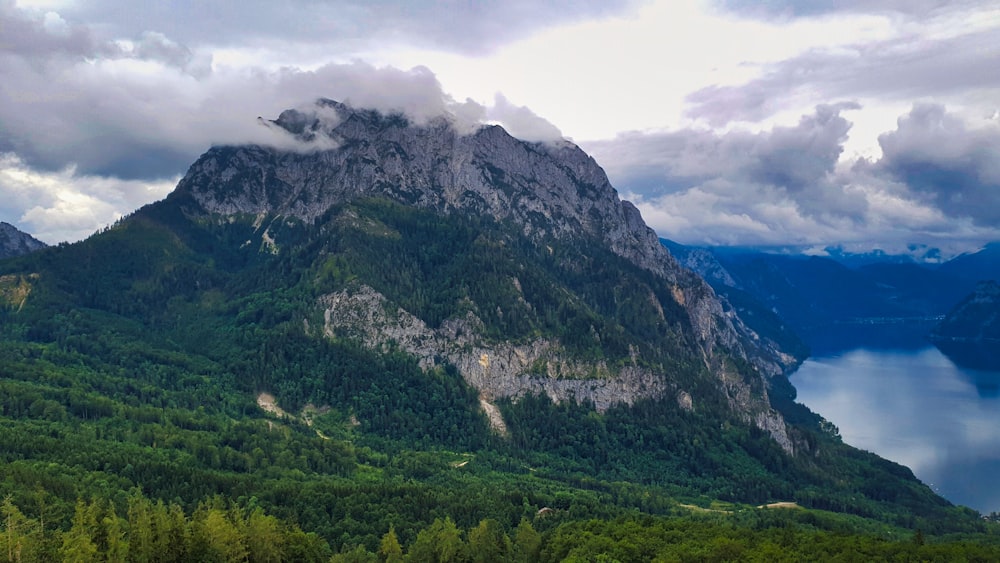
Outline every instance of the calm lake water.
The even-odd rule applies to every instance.
[[[813,347],[814,353],[790,378],[798,391],[798,400],[837,425],[845,442],[907,466],[924,482],[953,503],[968,506],[983,513],[1000,512],[1000,370],[961,367],[914,331],[912,337],[903,337],[896,326],[869,328],[887,338],[859,338],[858,331],[851,331],[855,343],[834,338]]]

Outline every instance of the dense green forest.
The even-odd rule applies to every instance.
[[[44,505],[35,518],[27,515],[7,497],[0,505],[3,524],[0,536],[0,559],[24,562],[61,560],[81,562],[175,561],[232,562],[438,562],[679,561],[750,561],[771,562],[855,560],[874,561],[995,561],[1000,552],[1000,536],[953,537],[930,541],[920,529],[908,537],[893,539],[856,531],[837,517],[796,508],[743,509],[736,513],[705,509],[685,516],[661,517],[632,515],[609,519],[573,519],[554,511],[541,513],[532,518],[522,517],[515,527],[487,517],[464,531],[451,517],[438,518],[403,542],[393,525],[373,543],[343,543],[337,552],[318,534],[304,532],[299,526],[266,514],[253,497],[241,505],[217,496],[207,499],[188,512],[176,503],[154,502],[133,490],[122,512],[107,500],[76,501],[68,527],[46,526]]]
[[[786,558],[939,559],[997,559],[996,527],[968,509],[952,506],[914,478],[908,469],[843,444],[829,425],[794,401],[794,390],[782,379],[772,384],[773,403],[794,423],[803,454],[789,457],[770,437],[732,414],[684,333],[685,314],[651,312],[648,297],[670,291],[650,275],[606,251],[554,240],[540,246],[515,230],[477,218],[445,217],[378,200],[335,209],[313,226],[273,216],[263,221],[275,245],[262,242],[260,219],[191,219],[183,212],[186,202],[175,198],[150,206],[87,240],[0,262],[0,493],[3,502],[3,551],[8,560],[341,560],[566,560],[689,560],[766,559],[777,550]],[[533,396],[499,403],[510,434],[493,434],[473,390],[449,364],[426,371],[399,349],[367,350],[351,339],[323,337],[319,296],[362,282],[432,325],[470,310],[482,319],[487,338],[515,340],[544,335],[557,338],[578,357],[613,363],[630,361],[630,348],[641,348],[641,361],[676,376],[701,401],[697,410],[682,410],[674,400],[648,400],[598,413],[591,406]],[[266,391],[288,415],[265,411],[257,400]],[[795,510],[763,510],[756,505],[794,501]],[[510,295],[512,276],[520,282],[520,296]]]

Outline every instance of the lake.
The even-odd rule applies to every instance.
[[[789,377],[798,391],[798,400],[837,426],[845,442],[907,466],[924,482],[953,503],[968,506],[986,514],[1000,509],[1000,367],[973,362],[967,363],[955,356],[950,357],[922,338],[923,329],[888,325],[844,328],[844,335],[829,333],[812,345],[815,354]]]

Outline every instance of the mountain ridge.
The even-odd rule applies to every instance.
[[[926,330],[975,287],[976,275],[986,271],[982,256],[972,261],[964,255],[940,265],[931,266],[906,260],[873,261],[866,255],[864,260],[841,260],[836,257],[764,252],[758,250],[708,247],[688,247],[664,240],[683,264],[702,274],[717,291],[736,299],[734,292],[747,293],[757,302],[755,307],[773,311],[803,339],[813,345],[823,340],[832,327],[906,321],[928,324]],[[963,269],[952,266],[964,262],[969,265]]]

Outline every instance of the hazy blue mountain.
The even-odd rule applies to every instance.
[[[936,339],[988,343],[1000,343],[1000,284],[992,280],[980,282],[973,293],[969,295],[951,310],[934,330],[933,335]]]
[[[1000,242],[993,242],[976,252],[964,254],[956,257],[943,264],[940,269],[945,273],[955,276],[976,281],[989,280],[1000,280]]]
[[[943,315],[976,286],[973,279],[959,275],[956,269],[917,263],[911,259],[897,257],[883,261],[870,261],[881,253],[875,252],[846,266],[842,255],[838,257],[766,252],[755,249],[718,247],[681,250],[681,245],[666,243],[677,256],[684,256],[681,262],[704,276],[723,295],[734,288],[744,292],[775,313],[809,344],[817,344],[834,326],[848,324],[858,325],[935,319]]]
[[[1000,371],[1000,284],[991,280],[981,282],[977,285],[976,289],[950,311],[931,333],[931,337],[937,347],[957,364],[976,369]]]

